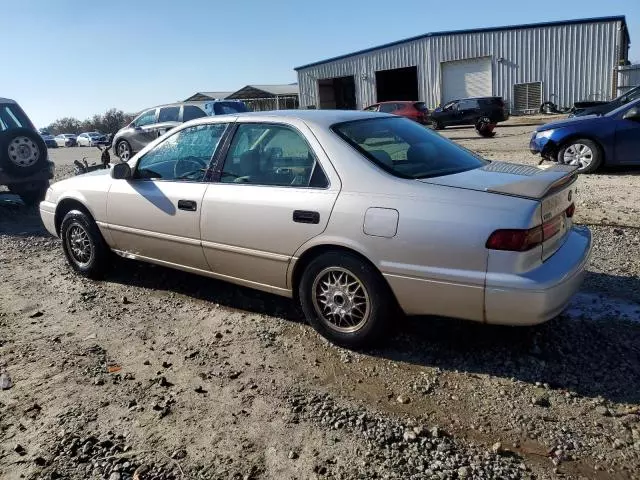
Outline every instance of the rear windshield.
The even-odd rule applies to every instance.
[[[33,126],[26,115],[18,105],[14,104],[0,104],[0,131],[3,131],[11,129],[24,127],[33,129]]]
[[[233,114],[238,113],[247,112],[248,110],[244,104],[240,102],[214,102],[214,112],[216,115],[229,114]]]
[[[481,167],[487,163],[476,155],[434,132],[406,118],[397,117],[369,119],[341,123],[333,126],[332,130],[371,161],[395,176],[414,179],[449,175]]]

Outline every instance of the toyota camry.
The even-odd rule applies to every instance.
[[[576,193],[576,167],[559,165],[546,168],[487,161],[411,120],[387,114],[350,111],[298,111],[241,114],[200,118],[181,125],[152,142],[128,161],[53,184],[40,205],[41,218],[50,233],[59,236],[68,262],[78,273],[95,279],[106,273],[112,254],[171,267],[292,298],[300,303],[307,319],[318,332],[339,345],[356,348],[378,341],[397,318],[396,311],[408,315],[452,317],[490,324],[533,325],[558,316],[580,285],[591,250],[591,231],[573,224]]]

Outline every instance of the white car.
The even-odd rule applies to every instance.
[[[96,132],[88,132],[82,133],[77,137],[77,146],[95,146],[108,143],[107,142],[106,136],[100,133]]]
[[[55,137],[56,144],[57,142],[58,147],[67,147],[76,146],[77,136],[73,134],[60,134]]]

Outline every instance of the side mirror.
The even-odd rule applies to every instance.
[[[623,117],[623,119],[627,120],[636,121],[640,121],[640,109],[636,108],[632,108],[626,112]]]
[[[124,180],[130,179],[132,176],[132,172],[130,167],[128,163],[118,163],[113,166],[111,172],[111,176],[113,179]]]

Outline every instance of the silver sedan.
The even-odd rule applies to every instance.
[[[361,347],[383,338],[398,308],[408,315],[435,315],[495,324],[530,325],[547,321],[561,312],[580,285],[591,250],[590,230],[573,225],[577,177],[573,167],[557,166],[546,169],[485,160],[410,120],[380,113],[309,110],[208,117],[187,122],[149,144],[129,161],[53,184],[39,208],[45,228],[62,239],[63,250],[71,266],[82,275],[99,278],[109,268],[111,253],[223,280],[296,299],[315,330],[332,341],[346,347]]]

